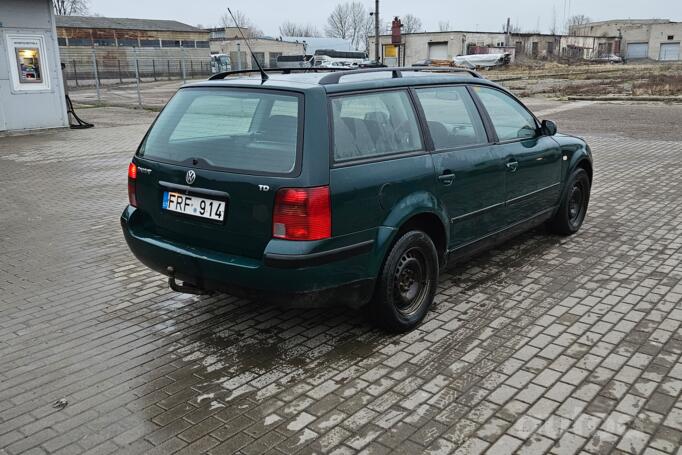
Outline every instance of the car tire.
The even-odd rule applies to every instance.
[[[579,230],[583,223],[587,212],[590,194],[590,180],[586,171],[581,168],[577,168],[570,176],[563,199],[557,212],[553,218],[547,224],[549,230],[554,233],[567,236],[575,233]]]
[[[385,261],[378,278],[373,298],[370,304],[370,316],[375,325],[389,332],[400,333],[412,330],[424,319],[433,301],[436,292],[439,269],[438,253],[431,239],[425,232],[414,230],[404,233],[394,244]]]

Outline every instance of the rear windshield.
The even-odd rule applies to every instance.
[[[299,144],[299,118],[302,107],[302,96],[286,93],[217,88],[189,88],[180,90],[162,111],[140,148],[138,155],[161,161],[241,172],[275,174],[289,174],[295,169]]]

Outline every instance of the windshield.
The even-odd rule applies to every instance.
[[[302,96],[284,93],[220,88],[189,88],[180,90],[162,111],[140,148],[138,156],[168,162],[243,172],[274,174],[290,174],[295,168],[299,143],[299,120],[302,109]]]

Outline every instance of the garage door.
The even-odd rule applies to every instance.
[[[627,59],[638,59],[647,58],[648,54],[648,43],[629,43],[627,47]]]
[[[447,43],[429,43],[429,59],[436,60],[448,60],[448,50]]]
[[[660,60],[665,61],[675,61],[680,60],[680,43],[667,43],[661,44],[660,51]]]

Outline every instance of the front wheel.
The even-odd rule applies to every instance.
[[[427,313],[433,301],[435,295],[439,270],[438,255],[435,247],[429,236],[425,232],[415,230],[403,234],[397,241],[389,253],[378,278],[374,297],[370,305],[371,318],[376,325],[388,331],[395,332],[407,332],[416,327],[423,319]]]
[[[588,206],[590,193],[590,180],[586,171],[581,168],[577,168],[571,175],[568,181],[565,194],[557,213],[548,223],[549,230],[560,235],[571,235],[577,232],[583,224],[586,214]]]

